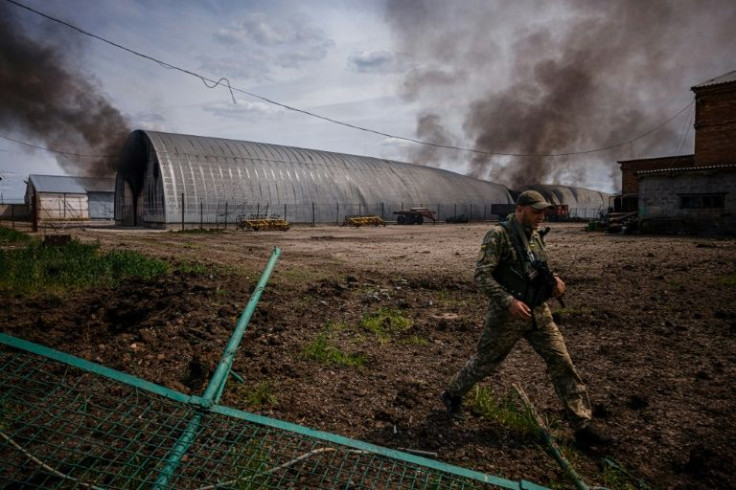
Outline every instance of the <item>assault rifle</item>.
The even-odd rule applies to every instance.
[[[528,306],[532,308],[536,307],[553,297],[553,294],[557,284],[555,277],[546,261],[538,260],[531,261],[531,271],[528,276],[529,280],[529,290],[527,296],[530,302]],[[557,297],[558,301],[563,308],[566,307],[561,297]]]

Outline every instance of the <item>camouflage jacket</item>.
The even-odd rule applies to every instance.
[[[512,296],[524,301],[528,283],[528,276],[530,268],[529,260],[524,257],[520,257],[511,234],[515,233],[517,237],[521,227],[512,214],[507,223],[494,226],[484,237],[476,265],[474,279],[481,289],[491,300],[506,309],[511,304]],[[547,257],[544,247],[544,241],[536,230],[530,232],[527,228],[526,240],[519,239],[519,245],[527,242],[534,257],[546,261]]]

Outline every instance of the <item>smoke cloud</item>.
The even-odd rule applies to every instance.
[[[23,136],[50,149],[81,155],[96,155],[96,158],[57,155],[58,164],[70,175],[105,177],[113,176],[118,156],[129,131],[129,125],[125,118],[102,94],[94,79],[84,73],[76,61],[81,58],[82,46],[76,37],[70,36],[48,21],[41,24],[35,36],[31,37],[25,29],[33,29],[30,25],[25,27],[17,15],[17,9],[3,2],[0,6],[0,91],[2,98],[0,105],[0,128]]]
[[[416,68],[405,76],[403,96],[420,104],[416,136],[441,145],[453,141],[488,152],[531,155],[566,153],[606,147],[628,141],[662,123],[694,99],[689,87],[735,69],[736,38],[731,33],[736,21],[736,4],[731,0],[678,1],[672,0],[593,2],[588,0],[493,2],[482,0],[447,2],[439,0],[389,0],[386,13],[399,51],[413,57]],[[534,183],[549,183],[616,188],[619,184],[617,160],[693,152],[692,111],[686,111],[668,125],[637,141],[608,151],[562,157],[518,157],[418,148],[409,158],[433,166],[457,166],[460,160],[469,174],[517,188]]]

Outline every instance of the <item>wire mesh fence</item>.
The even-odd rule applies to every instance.
[[[514,208],[514,204],[499,204],[488,202],[435,202],[418,204],[409,202],[290,202],[197,201],[182,195],[176,202],[151,204],[142,210],[134,209],[133,205],[119,204],[115,212],[116,221],[131,225],[135,223],[156,226],[179,225],[183,227],[218,227],[225,228],[238,226],[243,220],[254,219],[282,218],[293,224],[342,224],[347,217],[362,216],[375,216],[387,222],[396,221],[399,214],[414,208],[424,209],[437,221],[458,222],[503,220]],[[564,217],[549,216],[551,220],[588,219],[599,217],[602,207],[579,208],[566,209]],[[132,216],[136,213],[141,213],[136,220]],[[433,221],[427,217],[424,222]]]
[[[349,489],[472,489],[492,485],[508,488],[542,488],[529,483],[506,480],[412,455],[219,405],[236,351],[281,250],[275,248],[224,350],[223,356],[202,396],[190,396],[91,362],[0,333],[0,481],[7,488],[164,489],[256,489],[279,488]]]
[[[0,376],[0,481],[7,488],[141,489],[145,488],[218,489],[316,488],[323,489],[422,489],[541,488],[528,482],[509,481],[384,448],[218,405],[209,406],[200,398],[185,395],[65,354],[0,334]],[[188,434],[191,442],[184,444]]]

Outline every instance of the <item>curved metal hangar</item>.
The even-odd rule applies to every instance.
[[[440,169],[375,158],[260,143],[150,131],[136,130],[130,134],[125,145],[116,179],[115,218],[120,224],[159,227],[180,223],[199,224],[233,222],[240,218],[265,217],[282,217],[293,223],[341,223],[346,215],[377,215],[387,220],[395,219],[395,211],[417,207],[430,208],[442,220],[463,214],[471,219],[494,219],[492,206],[513,204],[512,197],[504,186]]]

